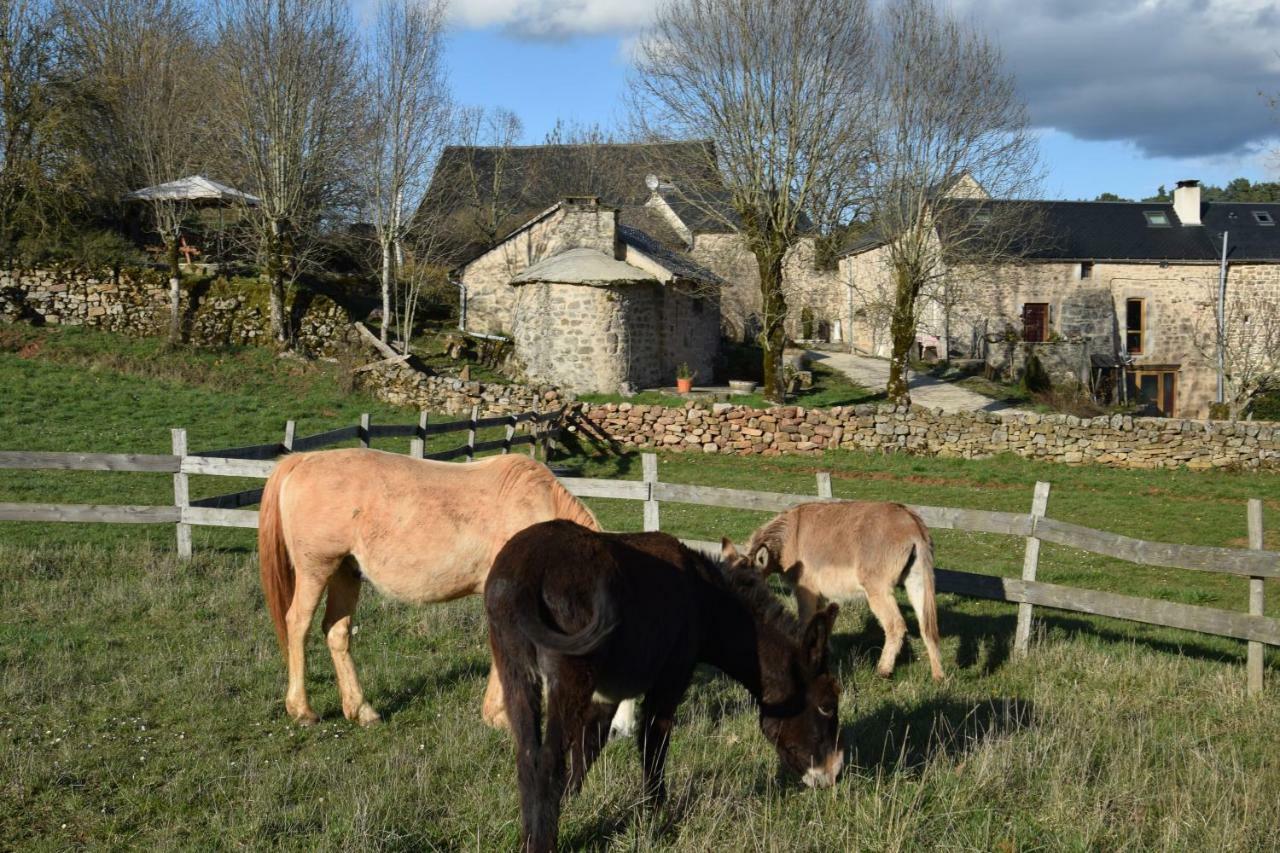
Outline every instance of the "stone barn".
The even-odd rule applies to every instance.
[[[505,240],[461,268],[459,279],[465,298],[464,320],[469,331],[507,336],[512,340],[517,361],[527,380],[554,384],[572,391],[606,393],[674,384],[678,365],[687,364],[704,382],[712,379],[719,346],[721,279],[637,226],[619,223],[619,210],[602,205],[597,197],[572,197],[562,200],[513,231]]]

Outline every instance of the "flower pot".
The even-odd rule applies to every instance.
[[[749,395],[755,391],[756,385],[755,381],[745,380],[731,380],[728,382],[731,393],[738,394]]]
[[[693,377],[687,378],[678,378],[676,380],[678,392],[682,394],[686,394],[691,392],[693,387]]]

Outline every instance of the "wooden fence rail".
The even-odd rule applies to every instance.
[[[1028,540],[1021,579],[937,569],[938,591],[1019,604],[1015,649],[1022,655],[1028,651],[1032,606],[1084,613],[1244,640],[1249,644],[1246,667],[1250,694],[1262,691],[1263,643],[1280,647],[1280,621],[1264,616],[1264,579],[1280,577],[1280,553],[1263,550],[1261,501],[1248,502],[1249,550],[1151,542],[1046,518],[1049,484],[1038,482],[1031,512],[1023,514],[950,507],[912,506],[931,528],[1020,536]],[[178,525],[179,551],[183,551],[183,530],[193,526],[257,528],[257,510],[238,509],[261,498],[261,488],[189,501],[184,488],[187,474],[266,478],[276,462],[252,457],[264,445],[185,455],[185,432],[175,429],[173,455],[59,453],[0,451],[0,467],[33,470],[96,470],[174,474],[175,501],[173,506],[102,506],[0,502],[0,521],[143,523],[170,523]],[[1249,579],[1249,611],[1244,613],[1044,583],[1036,579],[1041,540],[1133,563],[1236,575]],[[550,428],[537,435],[513,437],[518,422],[546,423],[559,415],[527,415],[480,419],[474,415],[467,420],[429,425],[424,414],[417,425],[376,425],[363,418],[361,425],[294,439],[292,422],[287,426],[281,451],[308,449],[358,438],[412,436],[410,455],[447,460],[492,450],[507,452],[514,444],[547,442]],[[561,483],[575,496],[642,501],[645,530],[659,530],[662,501],[774,513],[813,500],[831,499],[830,475],[817,474],[815,495],[765,492],[660,482],[655,454],[643,454],[641,481],[562,477]],[[423,454],[426,435],[467,431],[467,444],[432,454]],[[505,439],[475,442],[477,428],[507,426]],[[718,551],[720,543],[686,540],[692,546]]]

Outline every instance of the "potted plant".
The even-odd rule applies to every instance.
[[[696,374],[695,371],[691,370],[687,362],[683,362],[678,365],[676,371],[677,387],[678,393],[685,394],[692,392],[693,382]]]

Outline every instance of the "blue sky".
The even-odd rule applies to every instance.
[[[1255,179],[1277,179],[1280,121],[1260,92],[1280,93],[1280,8],[1271,0],[954,0],[953,9],[1000,43],[1039,132],[1046,175],[1042,195],[1053,198],[1091,198],[1106,190],[1137,198],[1187,177],[1219,185],[1239,175]],[[653,0],[454,0],[454,30],[447,50],[454,97],[462,104],[512,109],[523,121],[526,143],[539,143],[558,120],[609,126],[624,123],[628,67],[627,49],[652,14]]]

